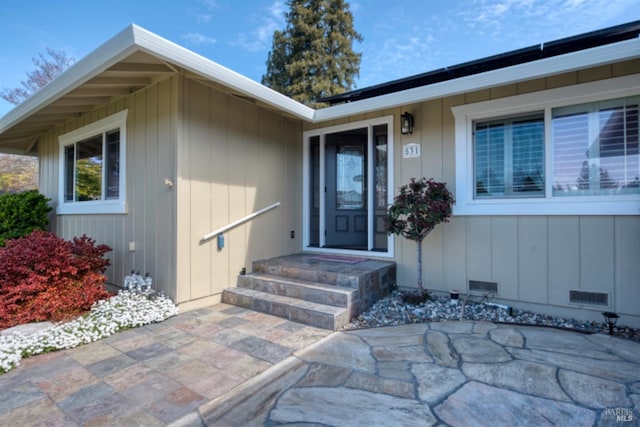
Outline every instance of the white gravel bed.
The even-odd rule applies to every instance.
[[[418,305],[405,303],[402,298],[402,291],[394,290],[391,295],[379,301],[344,327],[344,329],[355,329],[398,325],[410,323],[432,322],[458,320],[472,320],[519,324],[547,326],[582,331],[590,333],[608,333],[608,325],[602,322],[584,321],[568,318],[557,317],[520,310],[513,308],[509,311],[508,308],[491,305],[491,301],[485,302],[478,297],[464,302],[460,299],[457,305],[451,305],[449,296],[432,296],[431,300]],[[614,335],[640,342],[640,330],[627,327],[622,324],[614,328]]]

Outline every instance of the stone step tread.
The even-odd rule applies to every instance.
[[[276,282],[291,285],[298,286],[325,291],[349,295],[357,291],[356,289],[337,285],[310,281],[302,279],[298,279],[285,276],[281,276],[258,272],[245,274],[245,277],[256,278],[254,279]]]
[[[345,308],[316,303],[286,296],[272,294],[251,289],[235,287],[225,289],[224,292],[234,293],[253,298],[292,306],[321,313],[333,315],[339,315],[345,312]]]
[[[278,263],[267,262],[263,263],[259,262],[253,262],[253,273],[259,273],[299,280],[303,280],[314,283],[321,283],[355,289],[359,288],[361,274],[357,273],[352,270],[334,271],[316,266],[289,266]]]
[[[357,276],[365,272],[387,267],[396,263],[392,261],[362,257],[357,258],[363,258],[362,262],[352,264],[326,261],[318,261],[311,263],[308,261],[309,255],[288,255],[272,258],[256,260],[252,262],[252,266],[265,267],[278,267],[309,270],[317,270]]]
[[[312,266],[280,263],[255,261],[252,265],[253,270],[256,271],[272,269],[277,269],[277,268],[294,271],[317,272],[321,272],[335,274],[339,274],[345,276],[359,276],[360,273],[351,269],[345,270],[343,265],[342,269],[332,268],[329,266]]]

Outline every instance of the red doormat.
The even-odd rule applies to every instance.
[[[312,259],[320,261],[336,262],[339,263],[354,264],[362,262],[367,260],[366,258],[358,257],[341,256],[333,255],[320,255],[312,257]]]

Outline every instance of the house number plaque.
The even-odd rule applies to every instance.
[[[420,144],[414,143],[410,143],[412,144],[407,144],[403,146],[403,158],[409,158],[420,157],[421,153],[421,148]]]

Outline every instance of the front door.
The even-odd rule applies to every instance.
[[[325,149],[326,167],[325,195],[326,229],[325,247],[346,249],[367,250],[368,236],[368,221],[367,184],[368,156],[367,149],[368,143],[367,128],[346,132],[335,133],[326,135]]]
[[[390,168],[392,148],[392,143],[390,139],[392,118],[391,116],[311,131],[305,136],[304,199],[305,247],[321,251],[358,254],[357,251],[388,252],[390,239],[385,230],[386,212],[392,188]]]

